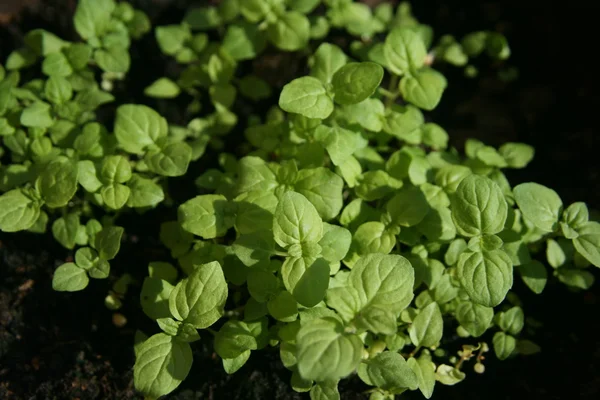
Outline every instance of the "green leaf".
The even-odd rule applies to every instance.
[[[286,193],[282,196],[275,212],[275,216],[273,226],[273,232],[275,240],[279,245],[285,248],[297,243],[317,242],[323,237],[323,225],[322,220],[313,204],[302,195],[291,191]]]
[[[47,229],[47,226],[49,218],[47,214],[43,211],[42,211],[39,216],[35,223],[29,228],[28,229],[29,232],[38,233],[46,233]]]
[[[64,291],[71,292],[83,290],[89,284],[89,279],[85,270],[72,263],[64,263],[55,270],[52,281],[52,288],[57,291]]]
[[[156,39],[163,54],[167,55],[174,56],[184,48],[185,42],[191,38],[191,33],[187,25],[182,24],[180,25],[174,25],[160,26],[156,28],[155,33]]]
[[[215,7],[202,7],[198,8],[194,8],[187,12],[184,18],[184,22],[189,25],[191,29],[198,30],[206,30],[218,27],[222,22],[222,21],[217,8]]]
[[[412,144],[421,144],[422,134],[420,129],[424,123],[424,117],[422,113],[418,108],[411,105],[403,106],[395,105],[387,111],[385,118],[383,127],[384,131],[397,138]],[[402,159],[406,159],[405,163],[409,163],[415,157],[404,150],[400,150],[392,155],[386,165],[386,169],[392,174],[391,167],[395,164],[401,164]],[[397,178],[404,177],[405,172],[403,175]]]
[[[103,36],[110,26],[111,15],[115,8],[115,4],[114,0],[80,0],[74,15],[74,23],[76,31],[83,39],[88,40],[92,38]]]
[[[443,128],[438,125],[434,123],[427,123],[422,126],[422,137],[424,145],[430,146],[434,150],[439,151],[444,150],[447,148],[449,137],[447,132]]]
[[[573,240],[573,244],[578,253],[579,253],[586,259],[596,267],[600,267],[600,223],[596,222],[587,222],[578,229],[578,236]]]
[[[279,98],[279,106],[285,111],[300,114],[308,118],[314,118],[325,119],[333,112],[334,106],[332,101],[323,85],[318,79],[308,76],[295,79],[289,83],[285,85]]]
[[[225,302],[228,294],[227,285],[219,262],[215,261],[210,263],[201,265],[196,267],[192,274],[178,283],[171,293],[169,300],[169,308],[173,316],[178,320],[189,323],[199,329],[204,329],[210,326],[214,323],[223,315]]]
[[[144,160],[150,170],[161,175],[171,177],[181,176],[186,173],[192,158],[192,149],[186,142],[171,142],[158,149],[149,150],[144,157]]]
[[[54,120],[51,114],[51,106],[44,102],[39,101],[35,101],[35,102],[23,110],[20,118],[20,122],[23,126],[37,128],[48,128],[54,124]]]
[[[586,270],[578,269],[574,269],[562,268],[558,270],[558,277],[560,281],[569,286],[577,289],[586,290],[590,288],[594,284],[595,279],[593,274]]]
[[[452,210],[452,218],[459,233],[464,236],[469,237],[486,234],[494,234],[503,230],[507,217],[508,207],[502,191],[495,182],[487,178],[477,175],[470,175],[462,180],[451,200]]]
[[[414,271],[411,265],[407,259],[398,255],[369,254],[360,258],[351,270],[347,283],[356,290],[361,308],[368,306],[366,305],[377,306],[391,311],[397,315],[408,306],[413,299]]]
[[[176,268],[171,264],[167,262],[160,262],[156,261],[154,262],[150,262],[148,266],[148,276],[159,279],[165,280],[168,282],[175,282],[177,278],[178,273]]]
[[[523,183],[515,187],[513,191],[515,198],[517,204],[522,213],[523,217],[530,221],[538,228],[546,232],[552,232],[557,228],[559,217],[562,211],[562,201],[555,191],[537,183]]]
[[[320,382],[312,387],[310,393],[310,400],[340,400],[340,395],[338,390],[338,386],[337,382]]]
[[[279,321],[286,322],[292,322],[297,319],[298,311],[297,303],[295,299],[292,294],[287,291],[282,291],[274,297],[270,300],[269,300],[267,305],[270,315],[274,318]]]
[[[424,397],[428,399],[432,396],[435,384],[435,364],[431,361],[431,357],[423,354],[416,360],[413,356],[406,361],[408,365],[413,371],[417,377],[419,383],[418,386]]]
[[[104,228],[96,234],[95,243],[96,250],[98,251],[100,258],[107,260],[111,260],[116,256],[120,249],[121,239],[124,232],[124,228],[116,226],[110,226]]]
[[[408,331],[412,342],[416,346],[430,347],[435,346],[438,344],[442,337],[443,329],[443,321],[440,309],[437,303],[430,303],[427,307],[423,308],[414,320]]]
[[[69,44],[52,33],[42,29],[34,29],[26,34],[23,42],[30,48],[35,51],[36,54],[40,56],[46,56],[51,53],[59,51]]]
[[[278,294],[280,284],[277,278],[273,273],[258,268],[254,268],[249,271],[247,278],[248,290],[253,299],[261,303],[269,301],[270,299]]]
[[[346,255],[350,247],[352,236],[350,232],[347,229],[334,225],[323,223],[323,236],[319,242],[322,249],[321,254],[323,258],[330,262],[336,262],[342,260]]]
[[[89,270],[94,267],[94,266],[99,260],[98,253],[93,249],[89,247],[85,247],[77,250],[75,254],[75,262],[77,266],[85,270]]]
[[[372,62],[365,62],[359,63],[355,62],[351,62],[340,68],[333,76],[332,81],[334,97],[335,102],[343,105],[359,103],[371,96],[379,86],[383,78],[384,71],[380,65]]]
[[[311,65],[311,75],[318,79],[324,83],[330,83],[335,73],[346,64],[347,57],[344,53],[338,46],[328,43],[322,43],[315,52],[309,62]]]
[[[68,204],[75,194],[77,189],[78,177],[78,167],[76,163],[68,161],[63,162],[57,161],[48,165],[44,170],[37,183],[42,196],[47,206],[54,208],[62,207]]]
[[[273,223],[273,215],[279,201],[273,193],[260,191],[243,192],[234,199],[237,205],[237,209],[235,225],[236,230],[242,235],[252,233],[261,230],[268,230],[272,229]]]
[[[343,205],[342,191],[344,186],[343,181],[338,175],[325,168],[316,168],[314,169],[304,169],[299,171],[294,186],[294,190],[307,198],[314,206],[321,218],[327,221],[336,217],[339,213]]]
[[[272,231],[270,230],[258,230],[249,234],[239,236],[236,241],[232,244],[233,250],[239,259],[248,267],[259,266],[264,265],[268,263],[275,250],[275,243],[273,239]]]
[[[459,258],[457,272],[461,284],[473,302],[488,307],[494,307],[501,303],[504,299],[513,282],[512,264],[510,259],[506,253],[501,250],[494,250],[492,251],[475,252],[467,251],[463,252]]]
[[[0,229],[4,232],[14,232],[28,229],[35,224],[40,214],[40,204],[29,196],[21,189],[14,189],[0,195]]]
[[[309,40],[310,30],[310,22],[306,16],[297,12],[291,11],[282,15],[274,22],[269,24],[267,30],[267,36],[272,43],[278,48],[285,51],[295,51],[303,48],[307,46]]]
[[[411,29],[405,28],[396,28],[391,31],[386,38],[383,49],[387,67],[397,75],[409,74],[411,70],[415,70],[419,69],[424,65],[427,52],[425,44],[418,34]]]
[[[264,99],[270,97],[272,92],[271,88],[267,82],[260,78],[256,76],[252,75],[247,75],[240,80],[238,88],[239,88],[241,94],[256,101]]]
[[[363,174],[361,178],[358,186],[356,186],[355,191],[357,196],[367,201],[372,201],[380,199],[392,193],[403,186],[403,182],[392,177],[383,170],[378,170],[374,171],[368,171]]]
[[[589,218],[589,212],[586,204],[582,202],[577,202],[572,204],[563,211],[560,224],[563,235],[568,239],[575,239],[578,235],[577,229],[580,228],[588,222]]]
[[[302,12],[300,13],[307,14],[313,11],[321,2],[321,0],[296,0],[291,2],[290,1],[289,7],[295,11]]]
[[[114,129],[115,135],[119,144],[125,151],[135,154],[142,154],[145,148],[153,144],[160,138],[168,135],[168,128],[167,121],[154,110],[146,106],[142,105],[127,104],[119,107],[117,112]]]
[[[178,85],[170,79],[165,77],[163,77],[158,79],[144,89],[144,94],[147,96],[157,98],[173,98],[177,97],[180,93],[180,89]]]
[[[150,179],[144,178],[138,175],[133,175],[132,179],[128,183],[131,193],[127,201],[127,205],[130,207],[137,208],[154,207],[164,200],[164,193],[162,187]]]
[[[324,259],[320,258],[313,262],[313,259],[301,258],[288,258],[282,266],[281,273],[286,289],[293,294],[297,302],[306,307],[313,307],[324,299],[330,280],[330,269],[329,264]]]
[[[467,167],[460,165],[448,165],[441,168],[436,172],[435,181],[436,185],[443,187],[449,194],[454,193],[463,179],[472,174],[471,170]]]
[[[227,358],[222,359],[223,367],[227,374],[232,374],[239,370],[248,360],[251,354],[251,350],[247,350],[236,357],[227,359]]]
[[[73,73],[73,70],[66,56],[61,52],[56,52],[48,55],[44,60],[42,64],[42,72],[46,75],[52,77],[67,77]]]
[[[321,125],[316,128],[314,135],[317,140],[325,147],[330,158],[334,165],[339,165],[348,159],[358,150],[367,146],[368,141],[358,132],[342,128],[338,126],[332,127]]]
[[[424,68],[418,72],[413,76],[405,76],[400,82],[400,92],[407,101],[418,107],[429,111],[434,109],[439,103],[443,93],[447,85],[447,80],[442,74],[431,68]]]
[[[444,364],[440,364],[436,371],[436,380],[445,385],[454,385],[460,382],[466,378],[466,374],[455,367]]]
[[[266,2],[262,0],[248,0],[246,1],[242,1],[239,5],[240,11],[244,18],[250,22],[255,23],[259,22],[265,17],[272,7],[278,3],[278,1],[272,1]]]
[[[220,357],[227,359],[239,357],[240,355],[249,350],[254,350],[258,349],[258,342],[251,328],[250,324],[254,325],[255,323],[247,323],[242,321],[230,320],[225,323],[217,333],[215,336],[214,345],[215,350]]]
[[[503,332],[497,332],[493,338],[493,345],[494,351],[499,360],[503,360],[507,359],[513,352],[516,347],[516,340],[514,337]]]
[[[417,376],[410,367],[402,356],[396,352],[384,351],[368,361],[361,363],[358,369],[358,374],[361,379],[369,385],[374,386],[393,393],[399,393],[403,391],[407,388],[411,390],[416,390],[419,384]]]
[[[145,277],[140,294],[140,303],[145,314],[152,319],[166,318],[170,318],[171,314],[169,308],[169,298],[174,286],[164,280],[154,277]]]
[[[492,32],[487,35],[486,41],[486,45],[487,53],[493,58],[501,60],[507,59],[511,53],[507,40],[504,35],[496,32]]]
[[[381,334],[390,335],[395,334],[398,328],[397,326],[396,317],[393,313],[388,310],[379,307],[374,306],[363,309],[354,319],[353,322],[359,332],[362,331],[368,331],[375,334]]]
[[[230,207],[229,203],[225,197],[221,195],[201,195],[187,201],[181,205],[178,210],[178,220],[184,230],[207,239],[223,236],[233,225],[233,216],[230,212]]]
[[[27,48],[22,48],[14,50],[10,53],[6,61],[6,70],[17,70],[21,69],[26,68],[32,65],[37,61],[37,57],[34,51]]]
[[[532,260],[531,262],[518,266],[518,270],[524,282],[534,293],[539,294],[543,291],[546,285],[547,281],[547,274],[546,267],[540,262],[536,260]]]
[[[64,52],[71,66],[75,70],[80,70],[84,69],[87,65],[92,55],[92,48],[84,43],[74,43],[67,47]]]
[[[548,239],[547,242],[546,255],[548,262],[553,268],[557,268],[563,265],[566,261],[566,256],[563,249],[561,247],[556,241],[552,239]]]
[[[499,152],[503,159],[505,160],[508,167],[520,169],[526,167],[533,158],[535,153],[535,149],[531,146],[523,143],[505,143],[499,148]]]
[[[517,350],[519,354],[528,355],[536,354],[540,352],[541,351],[541,347],[535,343],[529,340],[525,339],[526,340],[519,340],[517,343]]]
[[[113,45],[104,49],[99,49],[94,52],[94,59],[98,65],[103,71],[115,73],[125,73],[129,70],[131,62],[130,56],[127,48],[120,47],[120,46]]]
[[[420,223],[425,217],[429,211],[430,208],[422,191],[415,187],[412,187],[408,189],[402,190],[386,203],[386,208],[391,217],[394,224],[407,227],[414,226]]]
[[[524,326],[525,319],[523,311],[520,307],[516,306],[506,311],[496,314],[495,319],[494,319],[497,326],[504,331],[512,335],[517,335],[520,333]]]
[[[378,221],[370,221],[364,223],[358,227],[353,237],[353,248],[357,253],[360,256],[373,253],[389,254],[396,244],[396,234],[397,230],[389,229],[382,223]]]
[[[464,301],[459,304],[456,310],[456,319],[465,330],[474,337],[480,337],[490,326],[495,313],[492,308],[468,301]]]
[[[358,124],[365,129],[375,132],[378,132],[382,130],[384,125],[385,111],[385,106],[381,100],[373,98],[368,98],[361,102],[343,107],[343,115],[349,123],[354,124],[354,123]]]
[[[79,216],[74,213],[70,213],[55,220],[52,225],[52,232],[55,239],[67,249],[71,249],[75,248],[77,235],[80,228]]]
[[[296,337],[297,347],[298,372],[302,378],[314,380],[321,382],[328,381],[336,381],[352,373],[361,360],[363,347],[361,340],[355,335],[345,333],[343,325],[338,321],[332,318],[321,318],[309,321],[300,328]]]
[[[229,26],[223,39],[222,48],[235,60],[247,60],[256,58],[258,54],[264,50],[266,43],[265,38],[256,25],[245,23],[246,24],[232,25]]]
[[[131,193],[130,188],[122,184],[115,183],[103,186],[100,192],[103,201],[107,207],[111,209],[116,210],[120,209],[125,206]]]
[[[62,104],[68,101],[72,98],[73,92],[72,87],[68,80],[56,76],[54,76],[49,78],[46,82],[44,90],[45,95],[47,99],[51,102],[55,104]]]
[[[127,158],[119,155],[114,155],[105,157],[102,162],[102,166],[100,170],[100,177],[106,184],[117,183],[125,183],[131,179],[132,175],[131,167]]]
[[[169,393],[176,389],[179,385],[187,376],[191,368],[193,360],[192,350],[189,344],[169,335],[162,333],[154,335],[145,341],[137,348],[136,355],[136,361],[134,367],[134,382],[135,388],[151,398],[156,398]]]

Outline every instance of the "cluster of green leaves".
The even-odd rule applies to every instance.
[[[2,161],[0,172],[0,230],[7,232],[23,231],[45,232],[48,225],[57,241],[69,250],[81,245],[75,255],[75,263],[67,263],[57,269],[52,286],[58,291],[74,291],[83,289],[88,283],[88,277],[101,279],[108,277],[110,266],[108,261],[116,256],[124,228],[113,226],[116,213],[126,209],[135,209],[140,212],[154,207],[165,199],[163,186],[165,177],[183,175],[192,157],[191,147],[171,134],[166,120],[153,110],[145,106],[130,104],[119,106],[112,132],[96,119],[97,111],[102,105],[116,101],[111,92],[114,80],[123,79],[130,66],[129,47],[132,39],[140,37],[151,29],[146,15],[125,2],[117,3],[112,0],[81,0],[76,10],[73,23],[83,42],[68,42],[47,31],[38,29],[27,34],[24,40],[25,46],[12,52],[0,70],[0,130]],[[21,76],[31,76],[31,70],[40,61],[42,77],[23,82]],[[102,72],[101,83],[95,81],[98,68]]]
[[[372,388],[371,399],[388,399],[407,390],[420,390],[425,397],[430,398],[436,381],[450,386],[464,379],[463,362],[477,355],[476,371],[483,371],[482,354],[490,348],[478,339],[491,329],[493,350],[500,360],[517,353],[529,354],[539,349],[530,340],[518,338],[524,326],[524,312],[512,290],[514,270],[534,293],[543,292],[548,270],[536,257],[547,240],[549,262],[559,279],[575,289],[589,286],[593,277],[585,268],[592,264],[599,266],[597,222],[590,222],[583,202],[564,209],[554,190],[530,182],[511,188],[502,170],[507,168],[524,168],[535,155],[532,146],[509,142],[498,149],[470,139],[466,144],[466,158],[448,146],[448,133],[436,123],[426,122],[422,111],[437,107],[446,86],[446,78],[430,66],[437,60],[464,67],[469,59],[485,51],[495,59],[506,59],[510,52],[503,35],[479,31],[458,42],[446,35],[432,48],[433,30],[417,22],[404,3],[395,11],[388,3],[374,9],[350,1],[326,1],[325,12],[306,18],[301,13],[319,9],[319,1],[223,1],[219,6],[190,11],[181,26],[157,27],[157,38],[164,52],[191,66],[168,86],[187,88],[193,96],[199,88],[208,91],[217,111],[235,103],[236,83],[243,96],[270,94],[267,85],[252,75],[236,79],[233,70],[238,61],[256,57],[270,43],[282,50],[296,50],[307,45],[308,38],[320,39],[325,27],[343,28],[364,40],[352,42],[350,55],[327,41],[317,44],[308,60],[309,74],[291,81],[282,88],[277,106],[251,118],[244,135],[253,149],[240,159],[228,153],[220,154],[220,169],[209,169],[195,180],[201,194],[178,207],[178,220],[162,224],[161,238],[185,276],[177,283],[178,270],[171,262],[151,267],[140,297],[147,315],[156,320],[163,332],[149,338],[140,333],[136,345],[135,387],[154,398],[170,392],[187,376],[192,364],[189,342],[199,339],[196,329],[208,329],[214,335],[214,348],[228,374],[244,366],[252,351],[279,345],[282,364],[292,372],[291,385],[296,392],[309,392],[312,399],[338,399],[337,382],[353,373]],[[438,347],[446,330],[454,328],[461,338],[475,338],[459,352],[460,361]],[[218,28],[223,42],[207,44],[206,33],[193,35],[190,30]],[[288,20],[308,21],[294,24],[295,31],[282,28]],[[223,64],[231,65],[225,81],[219,79]],[[189,89],[188,76],[196,77],[194,90]],[[252,90],[244,89],[250,79],[258,85]],[[209,130],[214,120],[203,120]],[[148,89],[151,93],[163,78]]]
[[[395,8],[386,2],[374,8],[349,0],[221,0],[218,5],[189,10],[181,24],[155,27],[155,38],[162,53],[180,66],[178,76],[161,76],[145,89],[146,96],[170,100],[185,93],[191,100],[186,111],[195,117],[185,126],[173,125],[148,106],[129,104],[118,106],[112,132],[95,120],[97,108],[114,100],[110,90],[129,68],[129,41],[150,30],[146,16],[125,3],[111,0],[80,0],[74,24],[84,43],[70,43],[40,29],[27,35],[24,48],[14,51],[0,71],[0,134],[9,164],[0,165],[0,229],[7,232],[23,230],[43,232],[49,222],[59,243],[76,250],[74,260],[57,268],[52,285],[58,291],[82,290],[92,278],[107,278],[125,229],[115,225],[116,213],[132,208],[141,213],[166,200],[165,179],[186,174],[189,164],[202,156],[208,146],[218,150],[226,146],[223,137],[246,120],[241,157],[221,151],[217,166],[194,178],[199,195],[178,206],[177,219],[160,225],[160,238],[173,259],[151,262],[139,296],[143,311],[162,331],[149,336],[138,330],[135,346],[134,384],[150,399],[175,391],[191,370],[193,342],[211,336],[226,373],[239,371],[255,350],[278,347],[283,365],[291,371],[291,387],[315,400],[339,400],[338,381],[355,373],[368,386],[371,400],[390,399],[408,390],[417,390],[430,399],[436,383],[452,386],[465,378],[464,366],[474,357],[476,373],[484,372],[483,354],[492,348],[499,360],[540,350],[525,335],[524,307],[512,289],[515,273],[536,295],[542,292],[550,276],[544,258],[556,277],[574,291],[589,288],[594,278],[587,268],[600,265],[600,224],[592,219],[584,202],[565,206],[555,191],[533,182],[511,187],[502,170],[524,168],[534,157],[534,148],[524,143],[507,143],[497,148],[472,139],[466,142],[464,156],[450,146],[447,132],[423,114],[439,105],[448,81],[434,66],[455,65],[472,72],[471,60],[483,53],[500,62],[511,54],[505,38],[497,32],[475,32],[459,40],[443,35],[435,45],[433,29],[414,18],[407,2]],[[304,72],[281,88],[271,86],[247,60],[260,59],[268,52],[298,52]],[[132,277],[125,274],[105,301],[108,307],[117,309]],[[34,79],[20,86],[20,71],[42,58],[43,79]],[[352,38],[344,49],[327,40],[330,30]],[[236,112],[240,103],[251,112],[242,119]],[[456,352],[455,334],[468,343]],[[93,78],[96,66],[103,71],[100,85]],[[265,112],[264,103],[271,98],[275,103]],[[208,113],[198,114],[209,98]]]

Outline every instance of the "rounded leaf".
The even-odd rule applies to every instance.
[[[371,96],[379,86],[383,78],[384,71],[380,65],[372,62],[352,62],[345,65],[336,72],[333,76],[332,82],[335,102],[343,105],[359,103]]]
[[[183,380],[187,377],[192,365],[193,357],[190,345],[174,337],[163,333],[159,333],[154,335],[141,344],[136,349],[136,361],[134,367],[134,384],[137,390],[152,398],[157,398],[171,392],[176,389]]]
[[[497,184],[490,179],[477,175],[469,175],[461,181],[451,201],[452,218],[456,226],[457,230],[461,235],[469,237],[486,234],[491,235],[499,232],[503,230],[508,214],[508,206],[501,189]]]
[[[56,269],[53,276],[52,285],[53,289],[57,291],[66,291],[70,292],[79,291],[85,288],[89,282],[88,276],[85,270],[79,267],[74,263],[65,263]]]
[[[321,218],[313,204],[305,197],[298,193],[290,191],[283,195],[275,211],[275,215],[273,225],[273,232],[275,240],[280,246],[286,248],[296,243],[317,242],[323,237],[323,224]]]
[[[473,302],[484,306],[491,307],[496,306],[502,302],[513,283],[513,266],[509,256],[501,250],[496,250],[492,251],[474,252],[469,251],[463,252],[459,258],[457,271],[461,284]]]
[[[343,325],[337,320],[333,318],[322,318],[312,320],[302,326],[298,332],[296,339],[298,370],[301,377],[305,379],[310,379],[321,382],[326,381],[336,381],[347,376],[355,370],[362,357],[363,345],[359,337],[353,334],[345,334]]]
[[[515,198],[517,204],[522,213],[523,217],[530,221],[538,228],[546,232],[551,232],[556,229],[563,204],[561,199],[555,191],[537,183],[523,183],[515,187],[513,191]]]
[[[294,80],[284,86],[279,99],[279,106],[285,111],[300,114],[308,118],[312,118],[325,119],[333,112],[334,106],[332,101],[322,83],[317,79],[313,77],[302,77]]]

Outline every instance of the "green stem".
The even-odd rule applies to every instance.
[[[418,346],[410,353],[408,358],[413,357],[414,357],[421,348],[421,346]]]
[[[391,107],[394,103],[399,95],[398,90],[398,83],[399,79],[398,75],[393,74],[391,78],[388,87],[387,92],[393,95],[391,96],[386,97],[385,103],[385,107],[386,109]]]

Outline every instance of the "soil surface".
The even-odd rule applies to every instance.
[[[430,1],[414,3],[415,16],[435,27],[438,34],[452,32],[458,36],[479,29],[497,29],[507,34],[513,53],[510,64],[519,67],[520,79],[508,84],[497,79],[493,68],[482,66],[479,79],[465,80],[458,69],[442,68],[451,82],[439,110],[430,117],[449,131],[453,144],[460,148],[466,137],[476,137],[493,146],[508,141],[522,141],[536,146],[536,158],[526,170],[510,172],[511,183],[535,181],[555,188],[566,204],[580,199],[600,210],[600,164],[597,157],[600,140],[596,132],[597,98],[592,59],[596,48],[592,20],[598,9],[578,0],[555,7],[546,2],[508,1]],[[140,312],[138,297],[140,285],[132,285],[120,312],[128,321],[121,329],[112,323],[115,314],[102,304],[113,280],[93,281],[84,292],[70,294],[54,292],[51,287],[52,272],[73,254],[57,245],[51,237],[20,233],[0,236],[0,399],[115,399],[142,399],[132,388],[133,337],[136,327],[153,333],[153,323]],[[543,348],[540,354],[499,362],[490,354],[483,376],[468,372],[467,380],[453,387],[437,385],[433,399],[594,399],[600,398],[600,330],[599,313],[600,284],[587,293],[572,292],[555,282],[549,284],[541,297],[531,294],[517,281],[514,289],[522,298],[526,315],[544,324],[531,338]],[[169,399],[300,399],[309,397],[292,392],[289,385],[290,373],[282,367],[276,351],[254,352],[248,363],[237,373],[228,377],[213,353],[210,337],[206,336],[194,344],[194,365],[187,379]],[[12,2],[0,1],[0,59],[4,59],[28,30],[43,27],[71,40],[76,37],[69,21],[76,2],[28,0],[22,10]],[[169,258],[157,241],[159,223],[173,218],[172,211],[160,208],[143,216],[131,215],[118,222],[128,228],[121,250],[112,270],[142,278],[149,261]],[[123,91],[122,101],[144,102],[165,113],[172,122],[183,121],[189,117],[167,102],[153,101],[139,96],[145,86],[174,66],[164,63],[150,34],[135,46],[131,76],[139,77]],[[155,24],[176,23],[189,2],[176,0],[141,0],[133,2],[148,12]],[[172,185],[177,202],[193,196],[193,176],[213,160],[207,156],[191,173],[192,179],[181,179]],[[366,399],[365,388],[356,378],[340,383],[342,399]],[[248,66],[268,70],[270,62]],[[281,61],[296,66],[294,58]],[[423,398],[418,393],[405,398]]]

